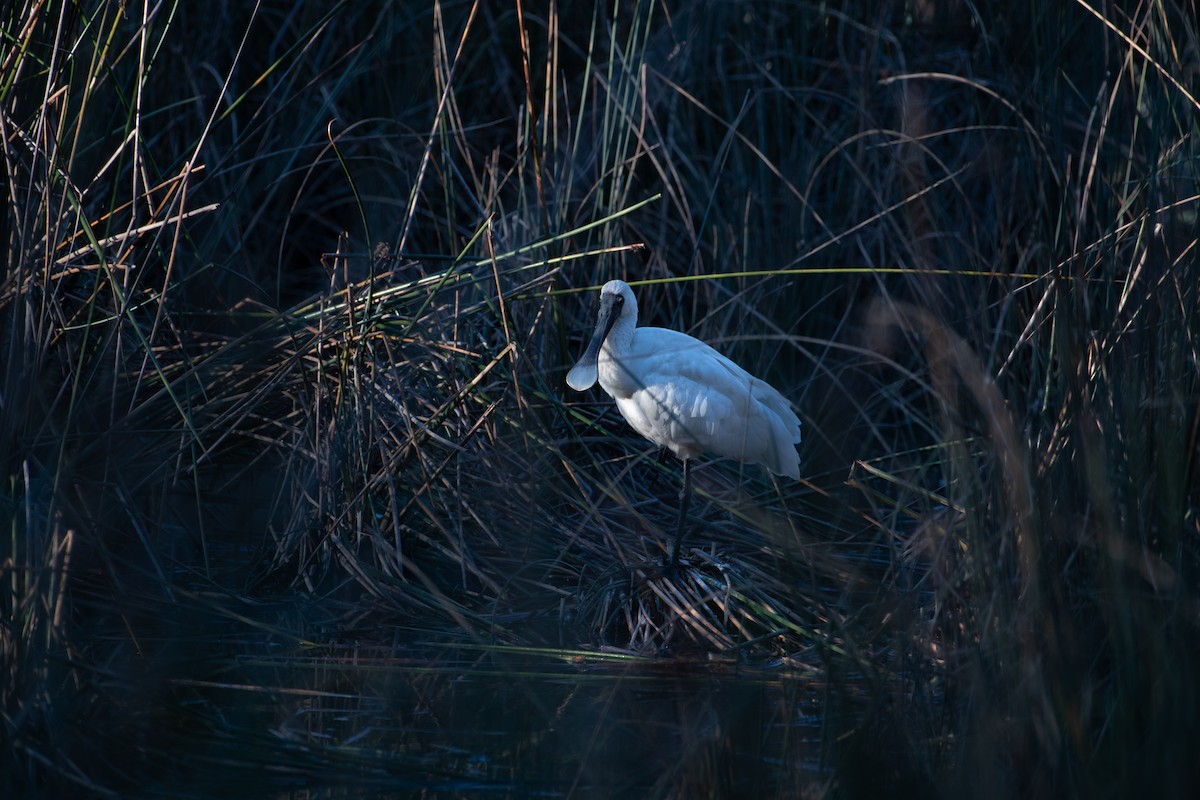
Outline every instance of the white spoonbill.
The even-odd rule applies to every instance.
[[[643,437],[674,452],[684,462],[684,485],[680,495],[680,514],[669,568],[677,567],[691,490],[691,461],[704,451],[750,464],[762,464],[773,473],[799,479],[799,458],[795,445],[800,442],[800,421],[784,397],[776,390],[706,344],[684,333],[656,327],[637,327],[637,304],[631,288],[624,281],[612,280],[601,288],[599,317],[592,340],[565,380],[572,389],[584,391],[598,382],[615,401],[622,416]]]

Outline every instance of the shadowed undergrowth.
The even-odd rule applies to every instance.
[[[261,5],[218,20],[201,5],[13,4],[3,12],[0,63],[7,265],[0,283],[0,517],[6,525],[0,575],[0,699],[5,793],[171,791],[265,793],[635,793],[645,796],[872,796],[883,789],[960,796],[1185,795],[1196,776],[1200,407],[1197,240],[1200,31],[1182,4],[1154,1],[1131,9],[1079,2],[987,9],[956,2],[834,6],[791,3],[508,4]],[[615,276],[633,283],[645,323],[689,331],[780,388],[804,419],[801,483],[719,461],[699,468],[683,569],[666,577],[658,570],[673,534],[680,469],[633,435],[600,391],[569,395],[562,379],[592,328],[596,287]]]

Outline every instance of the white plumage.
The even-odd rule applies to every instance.
[[[637,304],[630,286],[616,279],[602,287],[598,324],[587,350],[566,377],[569,387],[582,391],[597,383],[615,400],[621,414],[638,433],[657,444],[668,448],[685,462],[685,483],[672,566],[676,564],[690,490],[690,460],[706,452],[751,464],[761,464],[774,473],[799,479],[799,458],[795,445],[800,442],[800,421],[779,392],[703,342],[681,332],[653,327],[637,327]]]

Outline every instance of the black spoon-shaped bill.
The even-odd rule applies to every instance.
[[[568,374],[566,380],[567,384],[574,390],[583,391],[594,385],[598,379],[598,356],[606,338],[616,322],[620,318],[624,300],[620,295],[602,295],[600,311],[594,334],[585,352]]]

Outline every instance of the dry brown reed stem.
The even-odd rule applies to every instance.
[[[928,311],[901,301],[877,299],[868,308],[866,316],[869,341],[885,342],[886,328],[895,327],[920,338],[923,343],[934,390],[941,402],[944,423],[949,428],[951,410],[955,408],[960,386],[965,387],[977,406],[986,431],[999,458],[1004,491],[1013,516],[1013,535],[1021,575],[1020,598],[1028,607],[1037,608],[1042,596],[1038,577],[1038,557],[1040,541],[1033,504],[1033,493],[1028,478],[1028,457],[1018,438],[1012,416],[994,381],[966,342],[957,334]],[[948,429],[944,441],[953,442],[961,438]]]
[[[1010,530],[1019,574],[1015,603],[1009,604],[1001,570],[999,583],[993,583],[990,598],[999,602],[991,612],[999,623],[1015,630],[1018,655],[1010,689],[1028,711],[1034,740],[1050,765],[1060,765],[1062,754],[1058,746],[1065,726],[1078,734],[1078,716],[1070,710],[1079,707],[1073,690],[1059,681],[1067,655],[1058,639],[1063,623],[1052,588],[1042,586],[1040,564],[1043,544],[1035,511],[1027,452],[1018,437],[1014,418],[997,386],[967,342],[931,313],[906,302],[878,299],[870,304],[866,316],[869,342],[886,342],[886,328],[899,328],[910,339],[922,342],[933,391],[939,402],[944,430],[941,437],[958,480],[965,478],[965,471],[977,468],[964,448],[969,435],[960,422],[962,388],[973,402],[998,463],[1009,526],[1002,515],[981,528],[985,536]],[[976,560],[1004,554],[1004,540],[998,549],[973,547],[968,556],[978,568],[987,568]],[[965,507],[967,519],[983,517],[988,509]],[[975,503],[986,502],[988,474],[983,472],[983,494],[975,493]],[[984,630],[977,630],[983,645]],[[1073,737],[1077,745],[1083,740],[1077,735]]]

